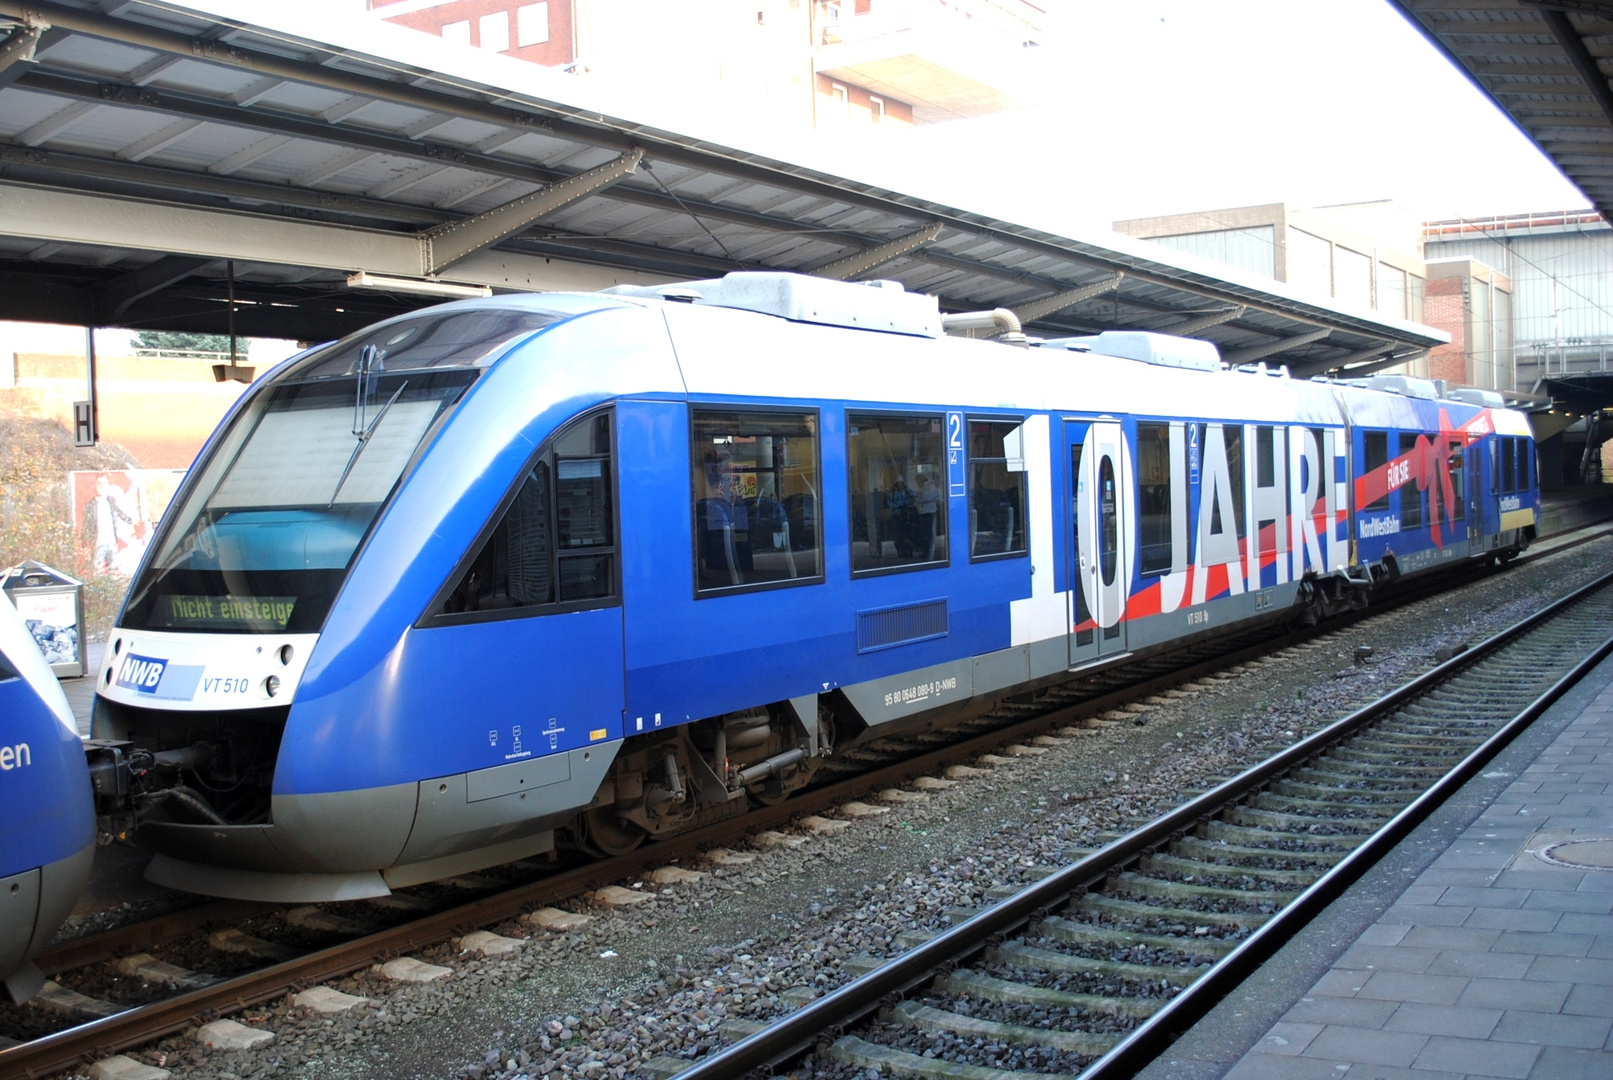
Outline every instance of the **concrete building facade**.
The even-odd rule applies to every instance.
[[[896,137],[914,125],[979,116],[1017,107],[1015,59],[1020,50],[1038,43],[1047,17],[1041,6],[1028,0],[704,0],[699,6],[643,0],[365,0],[373,16],[473,47],[586,77],[656,83],[777,125],[874,137]]]
[[[1115,222],[1116,231],[1288,283],[1312,296],[1445,330],[1453,340],[1418,360],[1385,371],[1510,393],[1525,392],[1514,369],[1512,334],[1512,284],[1506,274],[1474,258],[1425,258],[1423,224],[1394,202],[1383,201],[1304,209],[1278,203]]]

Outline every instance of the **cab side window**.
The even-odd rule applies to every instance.
[[[438,614],[446,616],[473,614],[517,616],[611,603],[618,597],[611,416],[608,411],[579,419],[562,430],[530,464],[513,497],[444,602]]]
[[[822,579],[818,422],[816,412],[695,408],[691,428],[694,543],[697,593],[703,594],[756,585],[814,582]]]

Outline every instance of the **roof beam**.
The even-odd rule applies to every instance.
[[[1013,309],[1022,326],[1089,299],[1118,289],[1125,276],[1124,272],[1115,272],[1098,281],[1073,289],[1061,291],[1048,296],[1019,305]]]
[[[41,37],[47,26],[37,23],[25,23],[16,27],[0,44],[0,73],[4,73],[14,65],[34,62],[35,50]]]
[[[0,163],[9,179],[67,190],[86,190],[158,198],[166,202],[226,199],[247,200],[296,213],[317,212],[330,216],[402,223],[417,227],[429,227],[449,219],[451,215],[427,207],[370,199],[360,196],[310,190],[297,186],[248,180],[128,161],[54,151],[33,150],[0,141]]]
[[[215,260],[186,256],[170,255],[159,259],[138,270],[98,285],[94,290],[93,307],[98,325],[114,324],[136,302],[189,276]]]
[[[1613,3],[1608,0],[1520,0],[1525,4],[1534,7],[1577,11],[1587,14],[1599,16],[1606,19],[1613,19]]]
[[[1230,366],[1236,367],[1243,364],[1252,363],[1289,349],[1296,348],[1324,339],[1332,333],[1332,328],[1323,328],[1317,330],[1267,343],[1263,345],[1248,347],[1223,356],[1223,360]]]
[[[108,249],[129,249],[200,257],[413,277],[421,275],[422,245],[418,234],[209,209],[0,183],[0,235]],[[455,265],[452,281],[531,291],[546,289],[593,290],[624,283],[651,284],[661,280],[625,271],[581,264],[552,265],[544,258],[519,254],[478,252]]]
[[[883,244],[872,247],[830,263],[810,272],[814,276],[834,280],[847,280],[919,248],[934,241],[940,233],[941,224],[936,222]]]
[[[1537,13],[1549,28],[1586,85],[1588,91],[1609,122],[1613,124],[1613,91],[1595,59],[1590,53],[1567,15],[1561,11],[1544,8]]]
[[[1221,324],[1241,318],[1248,308],[1239,305],[1183,322],[1179,324],[1159,328],[1157,332],[1186,337]]]
[[[1291,374],[1297,378],[1307,378],[1311,376],[1339,370],[1351,364],[1355,364],[1392,354],[1395,347],[1393,343],[1383,342],[1373,346],[1331,358],[1290,364]]]
[[[636,149],[597,167],[470,218],[438,226],[421,234],[421,275],[436,274],[475,253],[523,231],[544,216],[594,194],[636,171],[643,157],[642,149]]]
[[[1396,366],[1417,359],[1425,354],[1426,350],[1415,350],[1407,353],[1387,355],[1374,362],[1359,365],[1346,371],[1341,371],[1338,377],[1342,378],[1363,377],[1377,372],[1383,369]]]

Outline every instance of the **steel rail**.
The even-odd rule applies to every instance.
[[[987,947],[993,938],[1015,932],[1043,913],[1091,887],[1335,743],[1532,630],[1589,595],[1613,584],[1612,572],[1584,586],[1260,764],[887,962],[882,966],[770,1023],[767,1027],[691,1065],[676,1080],[733,1080],[755,1069],[780,1065],[812,1046],[823,1031],[844,1027],[865,1017],[893,997],[899,997],[928,981],[938,969],[960,963]],[[1193,985],[1211,980],[1209,989],[1195,994],[1191,987],[1083,1073],[1082,1080],[1106,1080],[1135,1065],[1151,1037],[1155,1044],[1197,1008],[1196,1017],[1294,932],[1298,924],[1279,915],[1270,921],[1285,929],[1258,932]],[[1613,648],[1611,637],[1458,766],[1467,777]],[[1390,847],[1369,840],[1372,856],[1352,854],[1295,899],[1306,917],[1320,909]],[[1443,780],[1386,825],[1406,833],[1438,804],[1431,791],[1446,793],[1455,788]],[[1175,1006],[1185,998],[1192,1008]]]
[[[336,978],[371,963],[375,958],[435,944],[460,931],[513,918],[535,905],[556,902],[656,865],[688,857],[714,844],[783,824],[795,817],[819,812],[868,790],[875,790],[970,759],[988,749],[1018,741],[1234,664],[1268,654],[1281,640],[1296,641],[1336,632],[1350,620],[1336,620],[1281,639],[1261,638],[1250,645],[1128,684],[820,788],[810,788],[777,805],[755,807],[744,815],[651,843],[627,855],[581,867],[216,984],[0,1050],[0,1075],[44,1076],[76,1064],[85,1057],[133,1047],[185,1027],[197,1017],[236,1012],[295,989]],[[1118,864],[1132,861],[1225,804],[1227,791],[1260,786],[1265,771],[1281,772],[1327,743],[1327,735],[1366,724],[1369,710],[1396,701],[1489,653],[1539,619],[1613,579],[1609,574],[1418,678],[1394,693],[1299,743],[1260,766],[1222,784],[1156,822],[1134,832],[892,962],[904,973],[947,943],[964,940],[966,927],[989,927],[981,937],[1010,931],[1056,901],[1035,899],[1055,892],[1063,896],[1101,881]],[[150,945],[175,927],[189,929],[229,915],[231,905],[215,904],[175,913],[150,922],[62,943],[42,953],[38,961],[49,972],[109,957],[130,944]],[[785,1017],[775,1028],[815,1013],[893,966],[888,965]],[[880,979],[874,1001],[923,980],[923,973],[909,976],[899,990],[886,985],[893,976]],[[721,1059],[774,1029],[769,1028],[700,1063]],[[1409,603],[1433,590],[1409,590],[1396,600]],[[869,1011],[864,1009],[826,1024],[844,1024]],[[769,1054],[779,1061],[804,1047]]]

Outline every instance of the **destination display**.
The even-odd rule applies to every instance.
[[[277,596],[263,597],[228,595],[221,596],[169,594],[158,596],[150,621],[155,628],[209,630],[284,630],[288,625],[297,601],[296,596]]]

